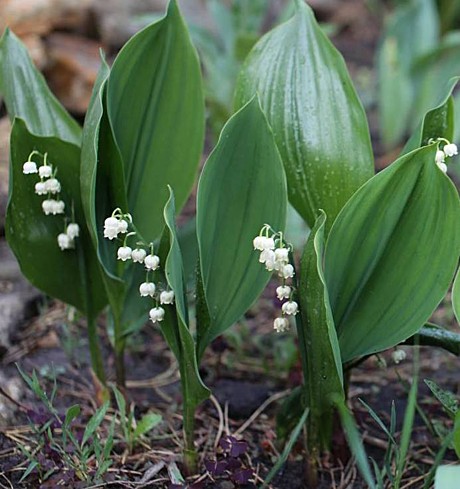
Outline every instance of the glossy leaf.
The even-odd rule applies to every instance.
[[[441,348],[456,356],[460,356],[460,333],[452,331],[431,323],[426,323],[419,331],[416,335],[408,339],[405,343],[408,344],[424,346],[432,346]]]
[[[289,21],[274,29],[259,40],[249,55],[239,76],[236,92],[236,102],[239,107],[257,92],[260,96],[262,107],[268,118],[286,170],[290,202],[312,228],[321,208],[328,216],[328,227],[351,195],[368,179],[374,174],[373,159],[366,116],[354,89],[342,57],[319,27],[310,8],[301,0],[296,0],[297,12]]]
[[[74,306],[87,316],[92,317],[107,303],[100,277],[99,268],[90,237],[87,231],[81,202],[79,181],[80,165],[80,149],[72,144],[53,138],[38,137],[29,133],[23,120],[17,118],[13,125],[11,137],[10,193],[7,211],[6,233],[8,241],[19,262],[22,271],[31,283],[49,295]],[[33,188],[39,179],[36,174],[24,175],[21,168],[33,149],[48,154],[49,161],[57,166],[58,170],[57,176],[62,186],[61,197],[64,201],[69,215],[73,204],[75,215],[75,221],[80,225],[80,235],[76,240],[76,250],[61,251],[58,246],[57,236],[64,231],[64,219],[62,215],[53,216],[44,214],[41,205],[45,197],[36,195]]]
[[[417,332],[426,322],[447,291],[458,263],[460,240],[460,204],[457,192],[451,181],[435,164],[436,144],[413,151],[404,156],[364,185],[349,201],[334,224],[327,243],[325,255],[325,276],[342,355],[344,362],[394,346]]]
[[[167,185],[171,185],[175,192],[178,211],[182,207],[192,188],[200,158],[204,135],[204,105],[199,62],[185,25],[177,6],[176,0],[171,0],[165,17],[136,34],[123,48],[114,62],[107,87],[107,104],[109,117],[124,164],[129,209],[144,240],[151,241],[159,237],[163,227],[162,211],[168,198]]]
[[[452,93],[459,80],[459,76],[451,79],[448,83],[441,99],[437,106],[428,111],[424,116],[421,122],[403,149],[402,154],[406,154],[413,150],[430,143],[430,139],[435,139],[439,137],[452,141],[454,136],[454,128],[455,124],[454,115],[454,105]]]
[[[344,397],[342,365],[338,341],[331,310],[323,270],[324,237],[326,216],[322,212],[311,232],[303,253],[301,262],[299,288],[298,292],[301,314],[297,324],[300,351],[304,373],[304,388],[306,405],[310,410],[308,432],[308,443],[312,451],[328,447],[332,434],[332,411],[333,405],[331,396]]]
[[[271,130],[256,97],[229,120],[222,132],[219,142],[207,161],[200,179],[197,200],[197,231],[202,280],[210,317],[210,327],[197,330],[200,355],[209,343],[241,317],[261,293],[271,276],[265,271],[252,247],[252,241],[266,222],[276,230],[284,230],[286,211],[286,182],[282,165]]]
[[[410,120],[415,93],[415,87],[411,72],[412,68],[419,57],[433,49],[437,44],[439,36],[439,20],[434,0],[413,0],[399,6],[391,16],[385,28],[380,44],[377,61],[378,65],[379,92],[378,96],[380,125],[384,144],[389,147],[396,145],[402,138],[407,130]]]
[[[170,197],[164,209],[164,218],[166,225],[160,248],[160,255],[162,259],[165,254],[162,250],[166,250],[165,268],[165,273],[168,284],[175,294],[175,314],[170,314],[171,306],[164,306],[168,314],[167,321],[160,323],[163,335],[178,361],[181,374],[181,382],[184,399],[188,409],[194,410],[196,406],[209,397],[210,393],[201,380],[198,368],[195,343],[189,328],[188,319],[187,301],[185,293],[185,285],[182,256],[177,235],[175,220],[175,207],[173,190],[169,187]]]
[[[81,135],[81,129],[77,122],[70,116],[49,89],[42,75],[34,65],[23,43],[7,28],[0,41],[0,93],[4,98],[9,116],[12,121],[16,116],[24,120],[30,132],[40,136],[56,137],[76,145],[80,145]]]
[[[122,162],[108,121],[105,100],[106,84],[111,71],[103,58],[85,120],[83,131],[81,161],[81,185],[82,201],[88,228],[95,248],[97,252],[105,287],[114,313],[120,315],[123,304],[125,288],[121,278],[123,268],[116,259],[117,242],[104,239],[103,234],[103,226],[105,218],[109,217],[115,208],[119,207],[127,212],[127,203]]]

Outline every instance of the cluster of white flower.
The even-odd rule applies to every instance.
[[[253,239],[253,243],[254,249],[260,251],[259,262],[264,264],[266,269],[270,272],[275,271],[282,280],[282,285],[278,286],[276,290],[277,297],[281,301],[288,299],[282,305],[282,317],[275,318],[274,325],[274,329],[278,332],[284,332],[289,330],[290,326],[288,316],[295,315],[298,313],[298,304],[292,298],[294,294],[294,286],[286,284],[288,280],[293,278],[295,272],[293,265],[289,263],[289,254],[291,249],[291,245],[286,244],[283,239],[283,232],[274,232],[267,223],[262,228],[259,235]]]
[[[149,279],[149,274],[159,269],[160,265],[160,259],[154,252],[154,243],[135,242],[135,249],[128,245],[128,239],[138,234],[135,228],[130,214],[125,214],[118,208],[113,211],[111,216],[104,220],[104,237],[112,240],[118,237],[119,234],[124,234],[123,244],[117,249],[117,259],[125,262],[130,260],[134,263],[139,263],[144,265],[146,272],[146,279],[139,287],[139,292],[142,297],[149,297],[155,300],[156,306],[149,310],[149,314],[150,320],[154,323],[163,321],[165,314],[165,309],[160,305],[169,305],[174,303],[174,291],[167,289],[159,291],[159,287]],[[134,231],[128,232],[130,226]]]
[[[458,149],[456,145],[443,138],[437,138],[438,143],[443,143],[444,145],[441,150],[438,144],[438,150],[437,150],[435,158],[435,161],[438,167],[445,173],[447,172],[447,166],[445,162],[447,157],[452,157],[458,154]]]
[[[40,181],[35,184],[35,193],[40,196],[48,196],[42,203],[42,209],[45,215],[65,215],[65,205],[64,201],[60,199],[61,184],[56,177],[57,169],[48,163],[48,156],[46,152],[43,156],[40,152],[34,150],[29,156],[27,161],[23,165],[23,174],[38,174]],[[67,224],[69,219],[65,218],[65,228],[64,232],[59,234],[57,238],[58,247],[62,250],[74,249],[75,245],[75,238],[79,236],[79,227],[77,223],[73,222]],[[43,164],[37,168],[37,163],[31,159],[35,154],[43,158]]]

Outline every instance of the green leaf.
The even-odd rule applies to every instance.
[[[318,218],[311,232],[303,253],[301,261],[299,287],[298,294],[301,313],[297,320],[297,328],[299,339],[299,348],[302,360],[304,379],[304,393],[307,407],[311,410],[308,421],[308,443],[313,451],[328,447],[332,434],[332,413],[333,407],[332,398],[344,397],[342,365],[338,341],[331,310],[326,286],[324,278],[323,265],[324,237],[326,215],[322,212]]]
[[[56,137],[79,146],[81,137],[81,129],[77,123],[66,111],[49,89],[43,77],[34,65],[23,43],[7,28],[0,40],[0,93],[4,98],[11,121],[17,117],[25,121],[29,131],[39,136]]]
[[[357,465],[360,472],[370,489],[376,489],[375,482],[369,465],[368,458],[366,453],[355,421],[353,417],[342,398],[336,398],[336,406],[339,413],[347,440],[351,450],[356,460]]]
[[[260,487],[259,485],[259,489],[264,489],[271,481],[274,478],[281,468],[286,462],[291,452],[293,447],[296,442],[307,419],[310,409],[306,408],[301,415],[286,444],[282,453],[269,473]]]
[[[436,471],[435,482],[435,489],[450,489],[454,488],[458,485],[458,481],[460,477],[460,466],[452,465],[443,465],[438,467]],[[429,486],[424,486],[428,489]]]
[[[111,72],[103,56],[100,69],[93,90],[83,129],[81,157],[81,188],[82,202],[86,220],[93,244],[97,252],[106,291],[114,313],[121,315],[125,290],[125,286],[121,279],[122,271],[116,258],[116,250],[118,243],[103,238],[104,221],[116,207],[121,207],[125,213],[128,209],[122,161],[107,117],[106,103],[105,99],[106,83]]]
[[[394,346],[417,332],[428,319],[447,291],[458,263],[460,240],[460,205],[457,192],[451,181],[435,164],[436,143],[405,155],[365,184],[349,201],[334,224],[327,243],[325,255],[325,276],[342,355],[344,362]]]
[[[134,440],[141,436],[147,433],[160,423],[162,420],[162,415],[155,413],[149,413],[144,415],[138,423],[134,432]]]
[[[80,415],[81,410],[80,405],[76,404],[67,409],[65,417],[64,424],[65,426],[69,426],[76,417]]]
[[[414,82],[411,75],[412,68],[416,60],[422,55],[427,53],[437,45],[439,36],[439,21],[436,6],[433,0],[413,0],[397,7],[388,22],[382,35],[377,59],[378,67],[379,89],[378,99],[380,124],[383,142],[388,148],[396,145],[402,138],[408,129],[415,93]]]
[[[109,407],[109,402],[105,402],[95,413],[89,420],[84,432],[81,444],[82,448],[93,434],[94,434],[101,424]]]
[[[166,226],[160,247],[160,258],[166,256],[165,263],[165,275],[170,288],[175,292],[175,303],[174,312],[170,312],[173,308],[169,306],[165,307],[167,315],[166,320],[160,323],[161,329],[166,341],[176,357],[179,364],[184,401],[189,406],[196,406],[209,397],[210,393],[201,380],[197,362],[195,342],[189,329],[182,256],[178,240],[175,222],[175,212],[174,193],[169,187],[170,197],[164,209],[164,218]]]
[[[458,401],[452,392],[443,389],[436,383],[428,379],[423,380],[433,394],[446,410],[451,417],[456,417],[455,416],[459,410]]]
[[[294,17],[262,37],[249,54],[238,79],[236,94],[236,104],[240,106],[251,98],[256,92],[260,95],[262,107],[268,118],[286,170],[290,201],[311,228],[319,214],[319,209],[323,209],[328,217],[327,228],[331,225],[340,210],[355,191],[374,174],[373,159],[366,116],[354,89],[342,57],[319,27],[310,8],[302,0],[297,0],[297,10]]]
[[[7,239],[19,262],[22,271],[31,283],[47,294],[74,306],[89,317],[93,317],[107,303],[100,277],[97,259],[85,222],[81,201],[79,180],[80,168],[80,149],[74,145],[55,138],[33,136],[27,129],[25,122],[20,119],[15,119],[11,136],[10,193],[7,211],[6,228]],[[24,175],[21,168],[33,149],[48,154],[48,161],[57,168],[57,176],[62,186],[61,197],[66,205],[66,215],[71,216],[72,205],[75,213],[75,221],[80,225],[80,235],[76,240],[76,250],[61,251],[57,242],[57,235],[64,232],[65,224],[63,216],[44,215],[41,202],[47,197],[35,195],[34,185],[40,180],[35,174]],[[36,155],[36,161],[41,165],[41,159]]]
[[[453,443],[455,452],[458,458],[460,459],[460,411],[458,411],[455,415],[454,427],[453,432]]]
[[[197,230],[202,280],[210,317],[209,328],[204,329],[197,325],[198,349],[199,357],[210,342],[240,318],[257,298],[268,282],[270,275],[258,261],[257,256],[252,247],[252,241],[265,223],[269,223],[276,231],[284,229],[286,212],[286,181],[280,158],[269,126],[256,97],[229,120],[223,131],[216,147],[209,157],[200,178],[197,199]]]
[[[204,103],[199,62],[185,25],[177,6],[176,0],[171,0],[165,17],[136,34],[123,48],[114,62],[107,87],[107,104],[109,117],[124,163],[129,210],[142,236],[147,242],[159,237],[163,227],[162,211],[168,198],[167,184],[173,188],[177,199],[177,211],[184,204],[192,188],[200,158],[204,135]]]
[[[454,137],[454,125],[455,127],[454,114],[455,114],[452,93],[458,82],[460,77],[453,77],[448,83],[444,91],[442,98],[436,107],[426,112],[421,122],[403,149],[402,154],[406,154],[413,150],[423,146],[429,144],[431,138],[441,137],[446,139],[452,141]]]

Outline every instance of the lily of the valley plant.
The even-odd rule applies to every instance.
[[[178,361],[183,395],[184,458],[189,471],[195,471],[197,456],[193,439],[195,408],[211,394],[199,375],[199,363],[209,343],[238,320],[258,298],[274,272],[277,282],[276,295],[283,303],[274,322],[275,331],[288,332],[291,322],[296,324],[304,376],[300,407],[307,410],[308,469],[312,482],[320,452],[331,444],[333,409],[345,407],[344,371],[361,359],[419,335],[427,343],[434,329],[439,343],[443,330],[424,325],[444,296],[456,270],[460,246],[460,205],[458,195],[446,172],[449,159],[458,153],[453,138],[451,93],[456,81],[451,82],[440,105],[429,111],[395,163],[375,177],[367,120],[341,57],[319,27],[308,5],[296,0],[296,13],[290,20],[269,32],[253,47],[240,74],[235,95],[235,114],[228,120],[198,179],[196,225],[178,228],[174,219],[189,197],[197,176],[204,138],[204,100],[199,60],[175,0],[171,0],[165,17],[142,30],[125,44],[110,68],[103,58],[83,128],[58,103],[15,35],[7,30],[0,41],[0,88],[12,121],[10,191],[6,227],[8,240],[27,278],[44,292],[75,307],[87,317],[93,370],[104,385],[105,372],[95,320],[105,310],[114,351],[118,385],[125,385],[124,352],[127,337],[148,322],[151,327],[159,327]],[[288,199],[312,229],[298,265],[284,231]],[[367,482],[373,484],[367,466],[361,466]]]

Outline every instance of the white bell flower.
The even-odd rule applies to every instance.
[[[118,230],[118,224],[119,220],[114,217],[110,217],[104,220],[104,237],[109,239],[111,240],[117,237],[119,231]]]
[[[79,233],[80,229],[78,224],[76,223],[69,223],[66,230],[67,235],[72,239],[74,239],[77,237],[79,237]]]
[[[253,241],[253,246],[255,251],[256,250],[263,251],[264,249],[265,236],[256,236]]]
[[[285,264],[279,272],[279,276],[282,278],[286,279],[291,278],[295,275],[294,268],[291,264]]]
[[[132,251],[132,249],[128,246],[121,246],[123,247],[119,247],[117,253],[117,259],[124,261],[131,259]]]
[[[437,165],[441,170],[442,171],[445,173],[447,173],[447,165],[445,163],[441,162],[439,163],[437,163]]]
[[[288,248],[278,248],[274,250],[275,256],[275,260],[278,262],[284,263],[288,263],[289,259],[289,252]]]
[[[24,174],[28,174],[37,173],[38,172],[36,163],[32,161],[28,161],[23,164],[23,172]]]
[[[265,251],[266,250],[274,250],[275,248],[275,242],[273,238],[265,237],[263,245]]]
[[[160,260],[158,256],[153,254],[150,254],[145,257],[144,262],[146,268],[150,270],[154,270],[158,269],[160,262]]]
[[[128,228],[128,222],[122,219],[121,219],[119,220],[118,221],[118,233],[119,233],[123,234],[127,232]]]
[[[407,355],[405,351],[400,349],[395,349],[397,350],[393,351],[392,356],[394,363],[399,364],[400,362],[405,360]]]
[[[139,292],[142,297],[146,297],[148,296],[153,297],[155,293],[156,289],[155,283],[151,282],[145,282],[140,284],[139,288]]]
[[[42,206],[43,212],[47,215],[53,213],[54,205],[54,203],[55,201],[51,199],[47,199],[42,202]]]
[[[288,319],[284,317],[279,317],[281,318],[276,318],[274,321],[274,328],[276,332],[281,333],[289,330],[290,328],[289,321]]]
[[[142,263],[143,263],[146,256],[146,250],[137,248],[133,250],[132,254],[132,258],[133,262]]]
[[[52,200],[53,204],[52,205],[52,213],[53,215],[60,214],[64,214],[65,207],[65,203],[61,200],[57,201],[56,200]]]
[[[173,304],[174,300],[174,292],[173,290],[169,290],[167,291],[162,291],[160,295],[160,303],[163,304]]]
[[[291,315],[296,315],[298,312],[298,304],[294,301],[288,301],[282,305],[282,311],[284,314]]]
[[[268,249],[264,249],[261,253],[259,258],[259,262],[261,263],[272,262],[274,263],[276,258],[275,259],[275,255],[274,251]]]
[[[284,285],[282,286],[278,286],[276,290],[276,293],[279,300],[287,299],[290,297],[291,291],[292,290],[290,286]]]
[[[448,144],[446,144],[443,148],[443,150],[446,156],[451,157],[452,157],[458,154],[458,149],[456,144],[452,143]]]
[[[38,195],[46,195],[47,193],[45,183],[40,181],[35,184],[35,193]]]
[[[61,250],[64,250],[73,248],[74,244],[73,240],[69,235],[65,233],[60,233],[57,238],[58,244]]]
[[[164,309],[161,307],[156,307],[151,309],[150,308],[149,314],[151,321],[154,323],[163,321],[165,313]]]
[[[438,149],[435,156],[435,162],[439,165],[440,163],[444,163],[446,155],[445,155],[444,151]]]
[[[39,176],[42,178],[47,178],[51,177],[52,173],[52,167],[49,165],[43,165],[38,168]]]
[[[55,178],[50,178],[44,182],[46,191],[53,194],[59,193],[61,190],[61,185],[59,181]]]

